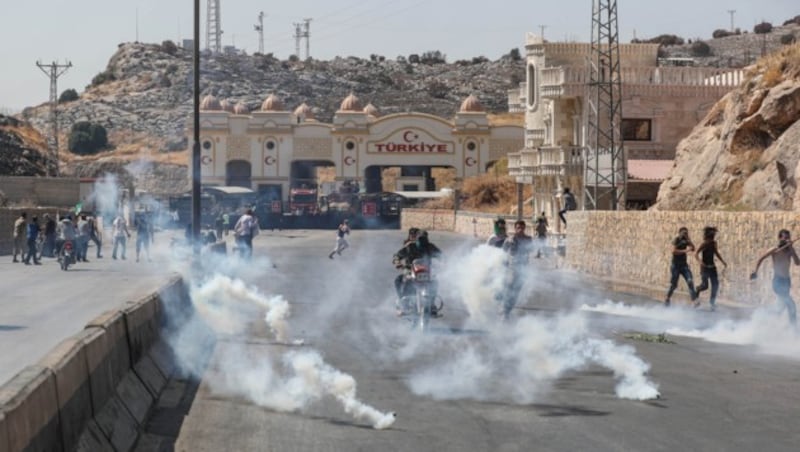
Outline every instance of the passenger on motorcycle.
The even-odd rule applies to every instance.
[[[412,228],[409,232],[409,237],[404,246],[393,256],[393,262],[398,269],[402,269],[404,272],[395,279],[395,286],[397,293],[399,299],[409,294],[411,288],[406,277],[407,271],[411,268],[412,264],[415,260],[421,259],[425,260],[429,263],[432,258],[437,258],[441,256],[441,250],[435,245],[429,241],[427,231],[413,230],[416,228]],[[436,308],[434,305],[431,315],[437,316]],[[411,242],[412,232],[415,232],[415,240]],[[435,287],[435,282],[431,282]]]

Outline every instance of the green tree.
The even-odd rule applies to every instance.
[[[70,88],[63,91],[59,97],[58,102],[61,103],[65,103],[77,100],[80,97],[75,89]]]
[[[81,121],[73,124],[69,137],[68,147],[71,153],[82,155],[89,155],[94,154],[108,147],[107,131],[102,125],[85,121]]]

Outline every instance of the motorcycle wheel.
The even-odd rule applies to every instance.
[[[69,259],[65,258],[67,257],[62,257],[61,262],[61,268],[63,271],[67,271],[69,264]]]

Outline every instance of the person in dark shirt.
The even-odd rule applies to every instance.
[[[708,225],[703,231],[703,242],[698,248],[695,255],[701,267],[701,283],[696,289],[697,297],[703,291],[709,289],[709,281],[711,290],[710,299],[710,305],[713,312],[716,308],[716,299],[719,287],[719,283],[717,269],[715,263],[715,257],[719,259],[726,268],[727,264],[718,251],[718,244],[716,240],[717,229]],[[699,308],[700,302],[695,300],[694,306]]]
[[[510,281],[503,294],[502,293],[503,315],[504,319],[508,320],[512,309],[518,303],[518,299],[524,282],[524,272],[525,268],[529,262],[529,256],[533,249],[533,238],[525,233],[526,228],[526,224],[524,220],[519,220],[514,223],[514,234],[508,237],[504,242],[502,248],[508,255],[508,268]]]
[[[425,260],[430,268],[430,259],[441,257],[442,252],[435,244],[431,243],[428,237],[427,231],[420,230],[417,234],[416,240],[412,242],[408,242],[393,256],[393,262],[398,269],[404,269],[404,273],[395,282],[395,286],[399,299],[409,294],[409,287],[407,279],[405,277],[405,271],[410,268],[415,260]],[[437,307],[432,305],[431,315],[438,316]],[[433,294],[437,293],[436,281],[432,281]]]
[[[23,260],[25,265],[29,265],[32,258],[35,265],[41,265],[39,258],[37,255],[37,242],[40,232],[40,227],[37,216],[33,216],[31,222],[27,226],[26,236],[28,251]]]
[[[689,230],[685,227],[679,228],[679,235],[673,240],[672,257],[672,261],[670,269],[671,273],[670,285],[664,303],[665,306],[670,306],[671,302],[671,297],[678,284],[679,277],[683,276],[688,286],[691,298],[693,302],[697,299],[697,294],[694,287],[692,272],[688,265],[687,254],[695,251],[695,246],[689,236]]]

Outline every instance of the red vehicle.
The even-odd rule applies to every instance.
[[[293,215],[314,215],[319,213],[318,194],[318,190],[315,188],[291,188],[289,195],[289,212]]]

